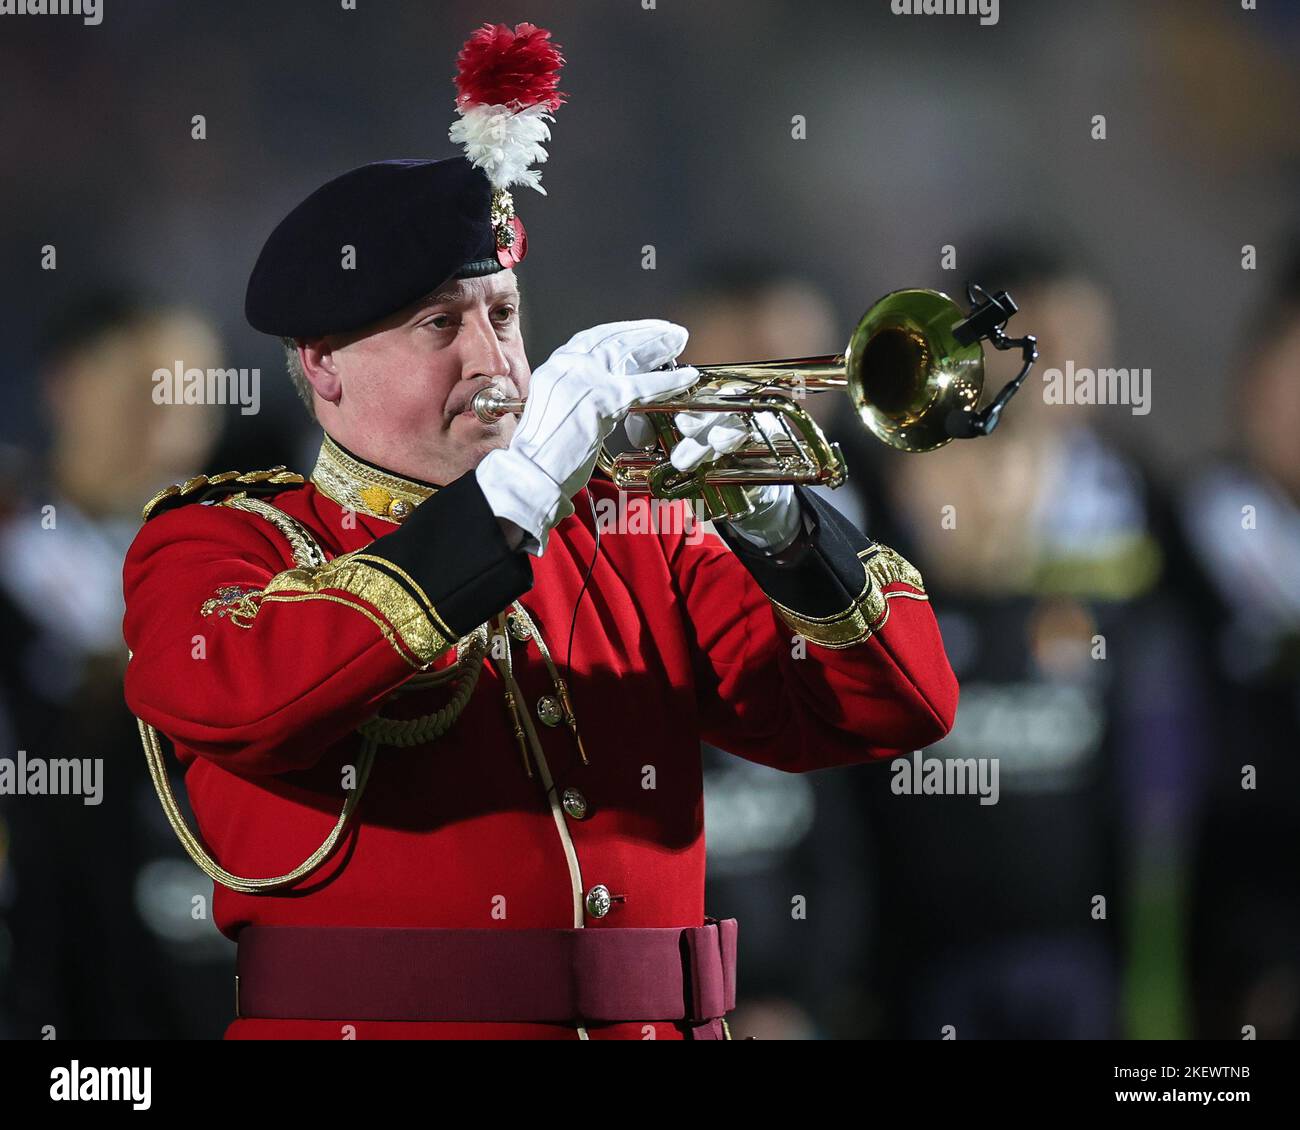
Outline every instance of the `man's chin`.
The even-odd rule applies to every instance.
[[[515,425],[514,418],[486,425],[475,418],[465,418],[463,414],[443,423],[437,434],[411,435],[410,457],[402,460],[397,472],[444,486],[474,470],[490,451],[507,447]],[[380,466],[391,466],[380,460]]]
[[[471,424],[467,424],[461,429],[454,420],[450,431],[457,441],[457,445],[464,453],[467,470],[473,470],[490,451],[508,447],[508,439],[499,422],[487,425],[476,420]]]

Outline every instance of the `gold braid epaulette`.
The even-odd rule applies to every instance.
[[[287,487],[304,485],[305,480],[302,475],[288,471],[281,465],[268,470],[245,472],[228,471],[213,475],[198,475],[184,482],[170,485],[153,496],[142,510],[142,521],[146,522],[163,511],[194,502],[206,501],[235,493],[250,487],[265,490],[269,487]]]

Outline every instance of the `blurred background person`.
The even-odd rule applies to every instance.
[[[1197,827],[1191,941],[1195,1034],[1206,1039],[1239,1039],[1249,1025],[1259,1039],[1300,1039],[1300,682],[1300,241],[1293,240],[1271,295],[1249,321],[1241,338],[1239,379],[1230,385],[1224,410],[1233,421],[1234,442],[1214,458],[1194,467],[1179,496],[1179,516],[1186,536],[1189,598],[1197,603],[1204,658],[1210,756]]]
[[[958,274],[994,290],[1008,289],[1021,308],[1008,333],[1036,333],[1043,355],[995,434],[920,454],[896,454],[855,428],[844,408],[832,431],[846,449],[851,483],[872,534],[921,563],[962,691],[956,726],[924,759],[992,759],[999,774],[995,804],[970,795],[898,795],[888,767],[866,767],[853,773],[873,841],[879,929],[864,975],[881,1015],[880,1036],[934,1039],[952,1025],[958,1038],[1113,1038],[1127,1033],[1122,998],[1129,941],[1144,922],[1143,943],[1168,947],[1176,929],[1153,922],[1142,900],[1144,836],[1168,839],[1170,821],[1156,812],[1181,768],[1185,729],[1178,710],[1190,693],[1175,661],[1178,615],[1159,613],[1161,503],[1139,460],[1106,436],[1101,415],[1130,409],[1047,403],[1043,374],[1072,360],[1078,368],[1114,365],[1114,302],[1107,290],[1049,244],[1011,242],[990,250]],[[1018,368],[1019,354],[987,350],[986,402]],[[1161,952],[1158,962],[1176,977],[1177,953]],[[964,303],[964,287],[948,280],[940,286]]]
[[[231,992],[232,961],[205,912],[208,885],[183,856],[154,794],[134,722],[123,706],[121,689],[126,657],[121,641],[123,556],[140,525],[140,507],[157,489],[205,467],[220,426],[220,412],[206,405],[154,403],[156,369],[219,367],[221,344],[205,319],[182,309],[156,306],[113,287],[74,302],[47,328],[40,351],[39,384],[49,428],[47,455],[10,450],[11,504],[0,527],[0,619],[5,627],[5,647],[0,650],[0,718],[7,757],[22,749],[32,758],[103,758],[102,798],[95,806],[69,796],[9,796],[2,799],[7,851],[0,851],[0,906],[4,936],[0,1020],[7,1035],[38,1039],[47,1025],[61,1038],[210,1036],[198,1018],[221,1015]]]
[[[858,984],[859,956],[866,944],[868,901],[860,853],[866,850],[859,815],[839,769],[791,775],[703,746],[707,867],[706,907],[709,914],[741,918],[737,1009],[729,1022],[734,1036],[767,1039],[837,1038],[852,1034],[862,1002]],[[699,365],[836,352],[842,332],[827,294],[814,283],[783,270],[770,260],[741,256],[702,262],[669,317],[691,328],[683,363]]]

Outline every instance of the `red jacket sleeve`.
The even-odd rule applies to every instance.
[[[806,526],[793,547],[774,560],[735,540],[708,536],[694,544],[685,536],[664,544],[693,635],[703,740],[749,760],[795,772],[885,758],[933,744],[952,728],[959,692],[919,573],[895,552],[866,538],[841,515],[810,492],[799,489]]]
[[[360,550],[318,565],[297,566],[285,537],[261,516],[218,505],[190,505],[155,516],[141,529],[124,562],[125,638],[132,653],[125,680],[126,700],[134,714],[193,752],[249,777],[309,768],[328,747],[375,713],[383,697],[528,588],[532,569],[525,556],[510,551],[472,476],[466,476],[418,506],[404,525]]]

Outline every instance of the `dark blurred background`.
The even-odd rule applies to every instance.
[[[317,443],[284,375],[279,345],[243,324],[243,286],[266,233],[310,189],[351,166],[394,156],[452,156],[453,56],[476,24],[528,20],[550,27],[569,58],[541,196],[516,192],[532,251],[520,274],[532,364],[587,325],[626,318],[672,316],[693,331],[687,359],[702,362],[838,352],[865,307],[889,289],[926,285],[959,297],[968,279],[1012,291],[1023,311],[1010,328],[1040,336],[1041,366],[1150,368],[1151,409],[1049,405],[1036,372],[993,438],[908,457],[869,440],[845,406],[817,406],[853,473],[832,501],[921,567],[964,690],[956,730],[925,758],[997,758],[1000,800],[895,795],[888,765],[791,777],[705,750],[710,914],[741,918],[739,1036],[963,1038],[1292,1037],[1300,1031],[1300,771],[1300,246],[1297,223],[1300,6],[1263,2],[1255,12],[1217,0],[1002,0],[994,27],[971,16],[893,16],[888,0],[664,0],[359,1],[354,12],[334,0],[106,0],[98,27],[71,17],[0,16],[0,262],[5,410],[0,417],[0,756],[105,756],[105,802],[0,796],[0,1036],[219,1036],[230,1016],[233,949],[204,915],[210,886],[171,838],[121,699],[120,562],[152,491],[196,472],[286,465],[307,472]],[[262,370],[260,411],[152,404],[150,373],[175,360]]]

